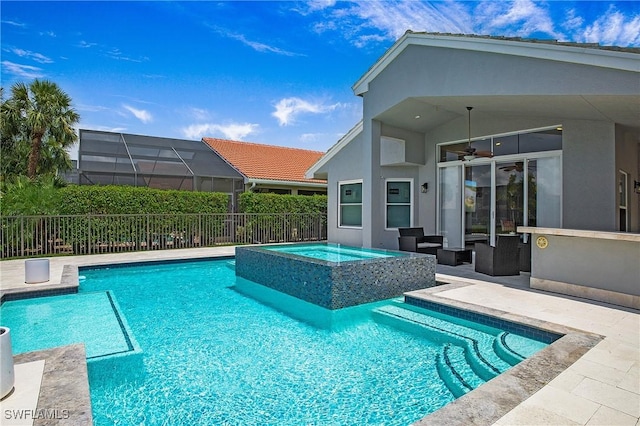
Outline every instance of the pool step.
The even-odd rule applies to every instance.
[[[441,352],[437,355],[436,362],[436,367],[438,374],[441,379],[456,398],[460,397],[465,394],[483,384],[485,380],[478,376],[467,361],[467,356],[463,347],[450,344],[444,344],[441,348]]]
[[[226,266],[230,269],[235,271],[235,267],[236,265],[235,260],[230,260],[226,262]]]
[[[486,333],[488,329],[493,330],[487,334],[483,334],[481,339],[473,339],[476,350],[485,355],[487,363],[495,366],[497,371],[502,372],[521,361],[523,357],[514,357],[511,353],[507,353],[506,357],[501,356],[504,352],[495,350],[496,346],[495,341],[500,338],[501,334],[508,336],[509,341],[513,341],[513,336],[518,337],[518,348],[522,347],[522,344],[530,343],[531,339],[522,338],[507,332],[502,332],[497,329],[493,329],[485,325],[477,324],[478,328],[466,324],[472,324],[467,321],[456,318],[454,320],[460,323],[452,323],[429,315],[425,309],[414,305],[401,302],[394,301],[394,305],[426,316],[439,323],[446,325],[451,332],[469,336],[475,334],[475,330],[480,330]],[[543,344],[533,352],[522,351],[517,353],[522,353],[526,352],[526,356],[530,356],[545,345]],[[490,377],[486,377],[487,380],[494,376]],[[512,352],[507,347],[507,351]],[[520,342],[524,340],[527,342]]]
[[[480,333],[476,329],[428,315],[422,308],[402,303],[394,303],[379,308],[374,311],[375,317],[390,325],[419,334],[427,332],[432,340],[441,343],[450,343],[467,348],[467,357],[469,364],[473,366],[478,375],[485,380],[489,380],[510,368],[513,364],[502,358],[494,349],[495,335]]]

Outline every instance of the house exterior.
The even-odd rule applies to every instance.
[[[356,246],[398,249],[398,227],[422,226],[427,234],[443,234],[445,247],[462,247],[484,238],[494,243],[496,234],[514,232],[522,226],[640,233],[640,49],[612,48],[589,45],[487,37],[406,32],[353,86],[354,94],[363,98],[363,119],[306,172],[308,177],[328,180],[328,240]]]
[[[201,140],[209,147],[222,159],[242,176],[245,191],[298,195],[327,194],[326,179],[307,178],[304,173],[323,156],[323,152],[301,149],[206,137]]]

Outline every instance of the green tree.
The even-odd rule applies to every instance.
[[[8,156],[3,161],[3,174],[21,175],[25,174],[32,180],[38,175],[55,174],[59,171],[69,170],[72,166],[69,156],[65,149],[76,143],[77,135],[74,128],[80,118],[71,105],[71,98],[54,83],[49,81],[36,79],[29,84],[17,83],[11,87],[11,95],[6,101],[2,99],[1,113],[2,117],[2,141],[3,157]],[[25,165],[24,152],[28,152],[27,160]]]

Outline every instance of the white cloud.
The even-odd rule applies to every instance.
[[[640,14],[633,17],[627,17],[611,6],[606,13],[598,18],[593,24],[589,25],[584,29],[583,33],[578,35],[580,41],[595,43],[599,43],[603,45],[617,45],[621,46],[640,45]]]
[[[472,32],[472,17],[464,2],[458,3],[451,1],[430,3],[415,1],[358,1],[350,3],[340,3],[333,9],[329,10],[329,16],[325,13],[321,21],[313,25],[314,30],[319,33],[334,30],[339,31],[357,47],[363,47],[368,44],[380,42],[386,40],[394,40],[402,36],[407,30],[433,32],[464,33]]]
[[[503,2],[485,1],[479,4],[476,10],[481,12],[476,15],[483,18],[476,23],[481,33],[489,33],[493,35],[501,35],[526,37],[532,34],[539,33],[547,34],[551,37],[556,38],[563,38],[564,36],[554,28],[554,23],[551,17],[548,9],[530,0],[516,0],[512,2]]]
[[[335,6],[337,0],[311,0],[301,3],[295,3],[294,10],[301,14],[305,16],[313,12],[321,10]]]
[[[2,20],[1,23],[18,27],[25,28],[27,27],[27,25],[23,23],[9,20]]]
[[[343,105],[339,103],[329,105],[319,102],[310,102],[297,97],[291,97],[279,100],[275,105],[275,110],[272,114],[278,121],[280,126],[285,126],[293,124],[298,116],[302,114],[321,114],[333,111],[337,108]]]
[[[78,44],[77,46],[81,48],[91,48],[98,45],[97,43],[92,43],[81,40]]]
[[[185,138],[198,140],[204,137],[209,137],[222,136],[227,139],[237,140],[241,140],[247,136],[256,133],[259,127],[259,124],[247,123],[232,123],[225,124],[203,123],[199,124],[193,124],[181,130]]]
[[[636,12],[622,12],[613,5],[604,13],[600,13],[593,19],[581,13],[581,7],[570,8],[565,2],[524,0],[504,1],[489,0],[471,1],[372,1],[362,0],[350,2],[328,2],[316,7],[296,9],[299,13],[316,17],[310,26],[318,35],[333,31],[360,48],[396,40],[408,30],[430,32],[462,34],[486,34],[495,36],[543,38],[557,39],[562,41],[591,42],[606,45],[633,46],[640,45],[640,15]],[[584,13],[592,13],[593,7],[584,8]]]
[[[93,105],[85,104],[79,103],[81,104],[77,104],[77,110],[81,111],[90,112],[97,112],[108,111],[109,109],[110,108],[98,105]],[[104,129],[99,129],[102,130]]]
[[[146,61],[148,61],[149,57],[144,57],[134,58],[127,56],[123,55],[123,54],[119,48],[111,48],[107,53],[106,51],[106,56],[111,58],[114,59],[127,61],[132,62],[140,63]]]
[[[247,39],[243,34],[234,33],[227,30],[223,28],[212,25],[206,25],[210,28],[217,33],[223,36],[239,41],[244,44],[259,52],[267,52],[274,53],[279,55],[288,56],[301,56],[301,54],[294,53],[283,49],[260,42],[255,41]]]
[[[583,27],[584,23],[584,19],[578,15],[575,9],[570,9],[566,11],[565,19],[560,23],[563,28],[571,31],[578,30]]]
[[[145,124],[153,121],[153,119],[152,115],[148,111],[140,109],[137,109],[131,106],[124,104],[122,106],[137,118]]]
[[[42,64],[53,63],[53,60],[39,53],[17,48],[12,48],[10,51],[18,56],[31,59]]]
[[[3,67],[8,74],[16,75],[25,78],[30,79],[41,78],[46,75],[42,72],[42,69],[34,66],[26,65],[19,64],[8,61],[3,61],[2,64]]]
[[[213,116],[211,112],[205,109],[201,108],[194,107],[190,107],[186,109],[186,114],[183,110],[181,113],[189,118],[199,122],[204,122],[210,120]]]

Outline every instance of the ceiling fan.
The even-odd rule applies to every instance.
[[[504,171],[507,172],[514,171],[518,172],[522,172],[524,168],[524,163],[521,161],[517,161],[512,165],[499,167],[499,169]]]
[[[523,172],[524,170],[524,161],[516,161],[511,165],[499,167],[499,169],[508,172],[514,171],[519,172]],[[529,170],[533,170],[531,166],[528,166]]]
[[[489,151],[479,151],[475,148],[471,146],[471,111],[474,107],[467,106],[466,108],[468,112],[468,140],[467,147],[462,151],[458,151],[457,153],[462,156],[465,161],[471,161],[477,157],[493,158],[493,153]]]

